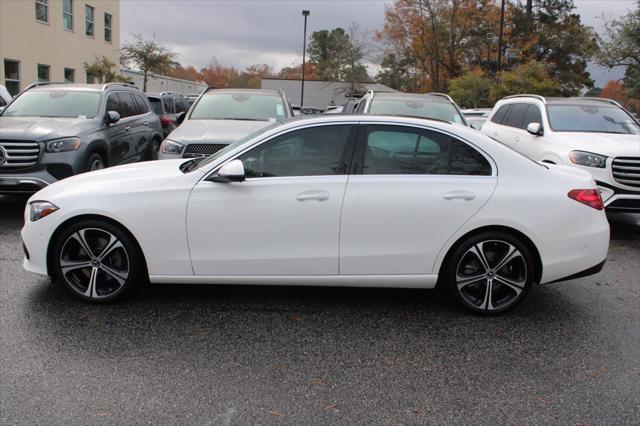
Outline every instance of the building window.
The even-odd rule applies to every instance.
[[[105,42],[107,42],[111,43],[112,41],[112,15],[108,13],[104,13],[104,36]]]
[[[64,79],[65,83],[74,83],[75,79],[75,71],[74,69],[66,68],[64,70]]]
[[[87,73],[86,76],[86,80],[87,84],[95,84],[96,80],[94,75],[89,73]]]
[[[85,5],[85,30],[86,36],[93,37],[94,37],[94,7],[87,5]]]
[[[48,23],[48,0],[35,0],[35,10],[36,20],[41,22]]]
[[[50,66],[48,65],[38,64],[37,66],[38,82],[46,82],[50,81]]]
[[[64,29],[69,31],[73,31],[73,9],[72,0],[63,0],[63,25]]]
[[[13,96],[17,95],[20,90],[20,65],[19,61],[16,61],[5,59],[4,62],[5,85],[9,93]]]

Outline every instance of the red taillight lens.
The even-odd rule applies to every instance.
[[[159,116],[161,124],[164,125],[172,125],[173,123],[173,122],[170,117],[169,117],[165,115],[160,115],[162,116]]]
[[[589,206],[595,209],[600,210],[604,209],[603,203],[599,193],[596,189],[575,189],[568,192],[568,197],[573,199],[579,202]]]

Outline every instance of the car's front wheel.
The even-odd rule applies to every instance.
[[[61,233],[54,244],[52,256],[55,277],[69,290],[76,296],[82,299],[95,302],[104,302],[111,301],[121,298],[133,288],[143,277],[143,260],[138,248],[133,239],[119,228],[107,222],[96,220],[87,220],[71,225]]]
[[[457,246],[449,258],[445,271],[448,288],[462,305],[473,312],[490,315],[500,313],[512,308],[523,300],[531,286],[536,276],[536,268],[530,249],[519,239],[508,233],[496,232],[487,232],[470,237]]]

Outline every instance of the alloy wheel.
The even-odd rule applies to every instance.
[[[527,264],[521,251],[511,243],[501,240],[489,240],[479,242],[468,248],[461,258],[456,268],[456,286],[461,297],[469,304],[475,308],[487,312],[505,309],[517,302],[520,296],[525,289],[527,281]]]
[[[89,170],[92,171],[103,169],[104,169],[104,164],[102,160],[98,158],[95,158],[91,163]]]
[[[95,228],[83,228],[68,236],[62,247],[59,260],[61,273],[65,280],[74,291],[83,296],[92,299],[103,299],[114,295],[121,290],[129,278],[131,267],[127,250],[121,241],[114,235],[106,230]]]

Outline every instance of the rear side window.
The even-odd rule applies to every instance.
[[[504,118],[511,106],[512,105],[505,105],[500,107],[496,113],[492,118],[491,121],[498,124],[502,124]]]
[[[512,107],[503,122],[504,125],[516,128],[523,128],[524,118],[527,112],[529,104],[517,103],[519,104],[513,104]]]
[[[525,130],[530,123],[537,123],[542,124],[542,118],[540,110],[538,106],[529,103],[527,111],[524,118],[523,127]]]
[[[162,104],[161,99],[153,97],[149,97],[151,98],[148,98],[152,108],[154,112],[158,115],[162,115],[165,113],[164,112]]]
[[[176,113],[174,102],[172,98],[168,96],[162,98],[163,106],[164,104],[164,109],[167,114],[172,114]]]
[[[189,109],[189,105],[185,99],[181,96],[176,96],[175,101],[175,107],[176,113],[186,112]]]
[[[392,126],[367,126],[365,134],[366,142],[363,163],[363,174],[376,174],[399,175],[413,174],[436,175],[491,175],[491,167],[487,159],[479,152],[467,144],[448,135],[434,131]]]

